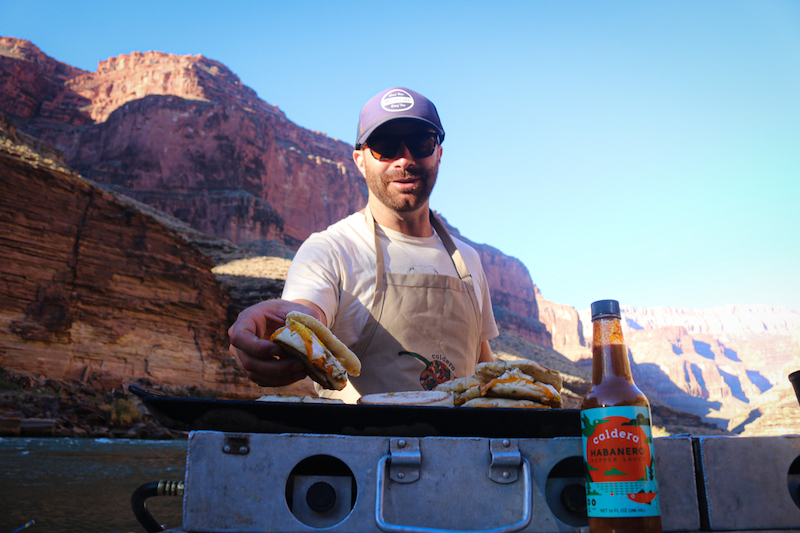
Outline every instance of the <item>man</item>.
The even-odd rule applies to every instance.
[[[361,111],[353,158],[369,187],[368,207],[309,237],[298,251],[290,267],[281,300],[266,301],[244,310],[230,329],[231,352],[250,379],[263,386],[285,386],[301,379],[306,375],[300,362],[281,357],[281,348],[265,339],[284,323],[286,313],[297,309],[319,319],[362,360],[362,371],[340,394],[324,390],[324,395],[352,400],[369,393],[430,389],[440,382],[473,374],[476,363],[493,360],[488,341],[499,334],[493,316],[488,285],[477,251],[462,241],[453,239],[429,209],[429,198],[437,178],[445,134],[435,107],[426,97],[406,88],[390,88],[373,97]]]

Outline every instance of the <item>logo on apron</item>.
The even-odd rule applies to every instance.
[[[424,390],[432,390],[438,385],[452,379],[451,363],[443,356],[434,355],[432,361],[429,361],[425,358],[417,353],[406,351],[400,351],[397,356],[409,355],[414,357],[425,363],[425,367],[420,376],[420,384]]]

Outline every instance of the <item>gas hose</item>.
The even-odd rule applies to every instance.
[[[131,505],[134,516],[147,533],[156,533],[164,531],[164,527],[155,520],[147,509],[146,504],[146,500],[151,497],[160,496],[175,496],[182,497],[184,493],[184,481],[170,481],[162,480],[147,483],[141,486],[134,491],[131,497]]]

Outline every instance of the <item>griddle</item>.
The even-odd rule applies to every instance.
[[[568,409],[428,407],[381,405],[316,404],[174,397],[130,384],[129,390],[141,399],[147,408],[161,424],[168,428],[183,431],[206,430],[228,432],[261,433],[293,433],[359,436],[524,438],[580,437],[580,409]]]

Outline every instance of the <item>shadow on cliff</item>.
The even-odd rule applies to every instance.
[[[632,372],[636,383],[648,397],[654,397],[676,409],[698,415],[707,421],[715,424],[724,429],[728,426],[726,420],[712,418],[708,416],[712,411],[717,410],[722,406],[721,402],[709,400],[691,395],[679,388],[657,364],[651,363],[636,364],[632,362]]]
[[[737,434],[741,434],[746,428],[748,424],[750,424],[762,416],[762,413],[760,409],[754,409],[748,413],[747,418],[733,428],[730,429],[731,433]]]
[[[719,372],[725,383],[730,389],[732,396],[740,400],[745,403],[749,403],[749,400],[743,388],[740,378],[719,368]]]
[[[746,370],[746,375],[755,386],[763,393],[773,388],[773,384],[757,370]]]

